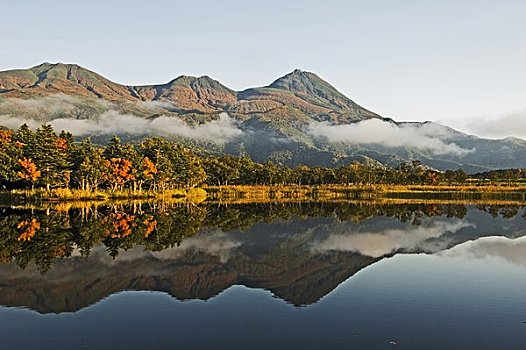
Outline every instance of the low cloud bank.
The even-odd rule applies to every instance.
[[[441,253],[438,255],[448,257],[458,257],[476,260],[485,260],[493,258],[500,259],[517,266],[522,267],[526,266],[526,237],[511,239],[504,237],[484,237],[472,242],[468,242]]]
[[[99,117],[91,119],[58,118],[47,122],[56,130],[65,130],[79,136],[103,134],[134,134],[138,135],[147,134],[165,135],[166,136],[174,135],[186,137],[193,139],[213,142],[219,144],[223,144],[234,138],[243,134],[242,130],[238,126],[234,119],[230,118],[227,113],[221,113],[219,119],[198,125],[189,125],[175,117],[170,117],[162,116],[152,119],[147,119],[128,114],[123,114],[110,110],[102,113]],[[24,123],[33,128],[39,127],[43,123],[34,119],[5,116],[0,116],[0,125],[15,129]]]
[[[114,259],[109,256],[106,248],[102,245],[98,245],[93,248],[89,257],[91,259],[97,259],[102,263],[110,266],[117,265],[123,262],[143,259],[174,260],[180,259],[186,254],[193,254],[200,253],[219,258],[219,263],[227,263],[236,253],[236,249],[240,248],[243,244],[239,241],[235,239],[228,233],[218,230],[201,231],[194,236],[185,238],[178,247],[167,249],[160,251],[148,251],[141,247],[134,247],[126,251],[119,253],[118,259]],[[74,251],[73,256],[81,256],[80,251]]]
[[[0,116],[11,116],[13,119],[20,118],[39,120],[47,120],[74,116],[80,118],[87,116],[95,111],[102,111],[110,109],[113,103],[100,99],[91,99],[89,108],[85,101],[79,98],[62,94],[54,94],[56,95],[45,96],[36,98],[26,99],[14,98],[6,99],[0,102]]]
[[[448,134],[447,129],[433,124],[425,124],[421,125],[413,124],[402,124],[398,125],[377,119],[371,119],[356,123],[341,125],[333,125],[326,122],[319,122],[311,123],[309,130],[310,134],[317,137],[325,137],[331,142],[338,142],[356,144],[378,144],[388,147],[410,147],[429,152],[435,155],[442,155],[449,154],[457,156],[462,156],[473,151],[461,147],[448,139],[452,136]]]
[[[492,138],[503,138],[512,136],[520,138],[526,139],[526,109],[519,110],[491,118],[485,117],[481,117],[465,118],[461,120],[450,120],[449,123],[454,123],[461,129],[467,132],[481,137]]]
[[[435,220],[427,221],[418,226],[411,225],[407,228],[393,229],[387,229],[383,231],[375,232],[353,232],[332,234],[322,241],[315,244],[311,250],[319,252],[330,251],[350,251],[355,252],[372,257],[381,257],[400,250],[412,251],[418,248],[427,251],[438,251],[447,247],[448,243],[447,239],[440,242],[427,242],[428,240],[438,238],[448,233],[454,233],[463,228],[475,226],[473,224],[459,220]]]

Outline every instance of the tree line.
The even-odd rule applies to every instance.
[[[120,252],[138,245],[149,251],[159,251],[180,245],[186,237],[190,237],[205,229],[219,229],[224,232],[247,230],[259,223],[267,223],[288,221],[292,218],[334,218],[339,221],[360,222],[368,218],[378,216],[388,217],[415,225],[421,225],[424,217],[444,216],[462,218],[467,214],[467,207],[463,205],[424,205],[418,204],[396,205],[374,205],[327,203],[254,204],[221,206],[215,205],[175,205],[163,203],[146,203],[137,205],[125,205],[97,206],[59,211],[53,210],[0,208],[0,263],[14,262],[23,268],[34,262],[42,272],[48,271],[54,260],[71,256],[76,249],[83,256],[88,256],[96,244],[103,244],[111,257],[116,257]],[[508,218],[523,212],[521,207],[513,207],[493,206],[490,213]],[[480,207],[479,210],[489,211],[486,207]]]
[[[69,188],[87,191],[109,190],[114,191],[161,191],[178,188],[190,188],[200,186],[248,185],[314,185],[337,184],[343,185],[390,184],[461,184],[466,182],[467,174],[461,169],[441,172],[428,168],[417,160],[404,163],[395,169],[379,165],[354,162],[337,168],[298,166],[294,168],[277,165],[271,162],[256,163],[246,156],[239,157],[226,155],[216,156],[198,154],[193,150],[159,137],[148,138],[137,144],[124,143],[115,135],[107,146],[97,146],[88,139],[75,143],[72,134],[63,131],[57,134],[50,125],[44,125],[34,131],[25,124],[15,131],[4,129],[0,130],[0,185],[2,189],[55,188]],[[494,181],[511,181],[524,180],[525,170],[515,169],[476,174],[476,178]]]

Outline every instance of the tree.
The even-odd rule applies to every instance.
[[[13,141],[13,132],[10,130],[0,130],[0,185],[5,188],[14,182],[18,179],[17,171],[16,170],[18,166],[18,161],[21,157],[20,147]]]
[[[123,144],[117,136],[114,136],[110,141],[108,145],[104,150],[103,154],[104,158],[112,163],[110,168],[113,167],[113,171],[115,170],[116,162],[121,166],[126,164],[130,167],[126,169],[128,173],[127,175],[127,179],[124,183],[129,183],[134,192],[139,189],[139,181],[144,181],[141,175],[141,170],[143,167],[143,162],[142,157],[136,148],[132,144],[126,143]],[[120,186],[122,190],[125,187]]]
[[[109,173],[108,162],[102,157],[103,150],[94,146],[88,138],[72,148],[70,156],[71,169],[72,173],[71,179],[73,184],[78,188],[88,191],[97,191],[100,185],[104,183],[108,178],[108,171]]]
[[[123,191],[126,184],[130,181],[135,180],[135,176],[133,173],[132,163],[128,160],[124,158],[113,158],[106,163],[109,170],[108,173],[108,180],[111,185],[112,190],[115,191],[119,189]]]
[[[148,138],[142,142],[140,148],[143,156],[148,158],[153,164],[157,171],[154,175],[154,187],[159,186],[161,190],[178,186],[194,187],[204,182],[206,178],[206,174],[201,162],[201,158],[191,151],[161,138]]]
[[[41,172],[37,168],[36,164],[30,159],[24,157],[20,160],[18,162],[20,169],[17,174],[21,180],[28,181],[34,187],[35,182],[41,177]]]
[[[145,181],[150,184],[150,189],[153,187],[155,176],[158,172],[156,167],[154,163],[147,157],[143,157],[143,169],[141,173],[141,178]],[[140,186],[140,190],[142,190],[142,183],[138,186]]]
[[[51,187],[68,185],[69,181],[69,165],[68,161],[69,155],[69,143],[67,139],[63,139],[58,137],[51,126],[44,124],[35,132],[31,131],[24,123],[13,136],[16,145],[20,147],[22,157],[26,159],[32,159],[39,171],[38,184],[43,185],[49,190]]]

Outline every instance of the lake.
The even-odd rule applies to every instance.
[[[398,204],[357,202],[325,203],[203,204],[132,203],[106,205],[6,206],[0,209],[0,336],[2,349],[404,349],[524,349],[526,338],[526,209],[518,205]]]

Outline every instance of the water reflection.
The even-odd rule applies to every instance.
[[[180,300],[210,298],[234,285],[241,285],[268,290],[278,297],[296,306],[315,303],[360,270],[384,258],[400,253],[437,253],[482,237],[499,236],[515,238],[525,235],[524,208],[508,206],[420,205],[374,205],[346,203],[211,205],[161,205],[157,203],[133,203],[102,207],[84,206],[65,210],[29,208],[3,208],[0,223],[0,305],[24,306],[42,313],[53,312],[77,311],[119,291],[130,290],[164,291]],[[461,249],[453,249],[441,254],[481,256],[486,254],[501,255],[514,262],[522,261],[523,240],[503,241],[491,238],[478,241]]]
[[[491,259],[499,259],[519,267],[526,267],[526,237],[522,237],[514,239],[510,239],[505,237],[484,237],[472,242],[468,242],[444,252],[442,252],[438,255],[445,257],[459,257],[472,260],[479,261]]]

